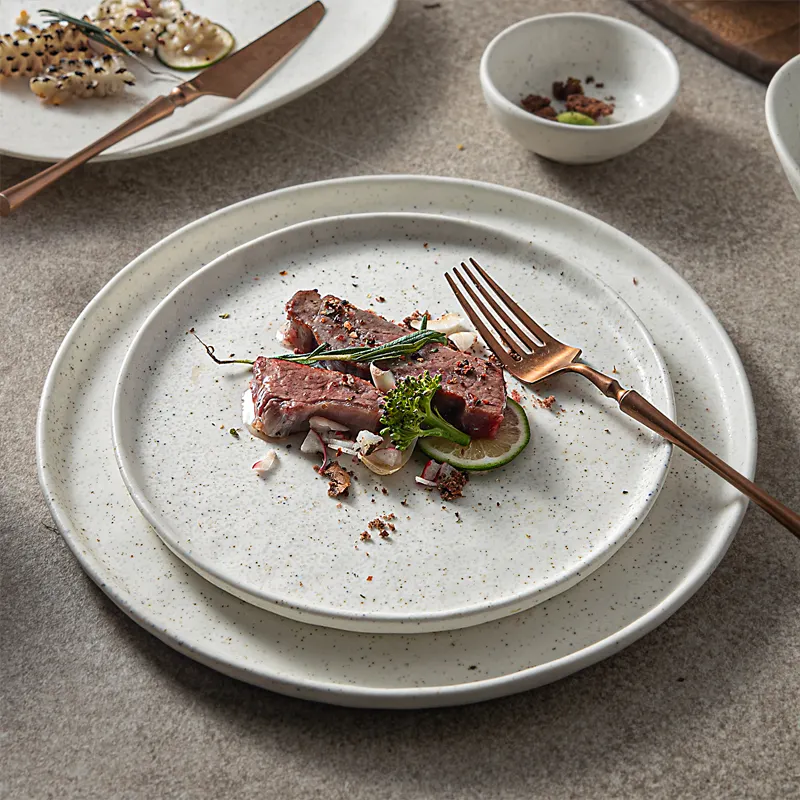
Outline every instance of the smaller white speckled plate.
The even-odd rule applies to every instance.
[[[589,384],[569,375],[549,382],[558,402],[551,411],[537,406],[530,391],[518,385],[532,424],[533,442],[510,466],[472,476],[463,498],[450,504],[413,482],[423,462],[420,456],[399,474],[383,479],[352,463],[357,478],[349,498],[341,503],[327,496],[327,482],[312,471],[317,458],[299,453],[300,435],[279,443],[279,464],[261,479],[249,467],[269,446],[243,432],[234,438],[229,429],[241,426],[241,398],[250,378],[247,366],[216,366],[188,330],[192,327],[222,355],[248,358],[282,351],[274,336],[284,320],[284,304],[297,289],[319,288],[398,320],[418,307],[435,315],[458,308],[441,275],[445,269],[467,257],[475,257],[558,337],[582,347],[586,358],[635,386],[672,417],[673,399],[666,368],[650,336],[629,307],[596,277],[543,244],[468,222],[418,214],[377,214],[340,217],[299,224],[248,243],[213,261],[175,289],[152,313],[136,337],[122,366],[114,397],[113,432],[116,456],[133,499],[171,550],[207,579],[246,601],[294,619],[343,629],[381,632],[449,630],[485,622],[524,610],[574,585],[611,556],[644,520],[666,477],[671,447],[621,414]],[[394,513],[397,531],[387,540],[360,541],[370,519]]]

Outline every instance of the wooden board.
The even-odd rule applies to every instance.
[[[800,53],[800,0],[629,0],[632,4],[686,39],[739,70],[766,83],[784,63]]]

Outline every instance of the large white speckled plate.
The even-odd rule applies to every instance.
[[[164,299],[142,326],[122,365],[113,403],[113,442],[124,478],[137,505],[172,550],[209,580],[251,603],[295,619],[343,629],[384,633],[448,630],[497,619],[525,609],[570,587],[605,562],[641,524],[659,493],[667,472],[671,445],[618,412],[591,384],[569,375],[550,382],[558,403],[552,410],[536,409],[524,388],[515,384],[532,423],[533,442],[514,462],[498,470],[472,474],[463,499],[449,503],[414,482],[426,458],[418,455],[404,470],[384,480],[346,458],[339,461],[354,470],[356,479],[347,500],[339,503],[327,496],[327,482],[311,469],[320,459],[299,453],[302,435],[294,436],[265,480],[254,475],[249,467],[265,450],[263,440],[231,436],[229,430],[242,424],[241,398],[251,376],[246,365],[216,366],[188,330],[194,328],[221,353],[249,359],[281,352],[275,334],[285,320],[284,303],[299,289],[318,288],[398,320],[421,308],[436,316],[459,308],[443,278],[444,270],[473,256],[559,337],[581,345],[585,358],[616,372],[624,385],[635,385],[670,417],[674,412],[670,378],[651,338],[629,307],[594,275],[547,244],[463,220],[419,214],[379,214],[338,217],[301,223],[236,248],[191,276]],[[361,542],[359,536],[380,515],[395,515],[397,530],[389,539]]]
[[[248,604],[213,586],[171,554],[139,512],[122,481],[111,447],[111,396],[122,359],[143,322],[168,291],[215,257],[270,231],[313,218],[359,212],[423,210],[482,222],[513,233],[522,233],[594,271],[629,303],[647,326],[670,371],[679,421],[739,470],[752,477],[755,464],[755,423],[751,394],[737,353],[709,309],[685,282],[652,252],[599,220],[544,198],[496,186],[446,178],[381,176],[322,182],[273,192],[221,210],[178,231],[136,259],[102,290],[76,321],[57,354],[44,387],[37,428],[38,467],[44,494],[62,535],[88,574],[121,609],[164,642],[202,663],[243,680],[290,695],[339,704],[376,707],[442,706],[482,700],[528,689],[558,679],[617,652],[668,618],[700,587],[724,555],[748,504],[736,491],[680,451],[675,452],[663,490],[643,525],[617,553],[583,582],[532,609],[501,620],[451,632],[410,635],[353,633],[298,623]]]
[[[206,96],[100,154],[94,161],[114,160],[146,155],[209,136],[288,103],[338,74],[373,45],[392,19],[398,0],[324,0],[327,14],[303,44],[263,82],[238,101]],[[150,66],[167,74],[172,80],[154,79],[144,68],[128,59],[128,64],[138,83],[117,96],[74,101],[57,107],[43,104],[28,88],[26,78],[0,80],[0,153],[40,161],[55,161],[67,157],[107,133],[159,95],[166,94],[174,86],[192,77],[196,73],[171,71],[151,58],[144,58]],[[187,0],[184,7],[225,25],[236,37],[237,47],[242,47],[310,4],[311,0],[235,0]],[[79,17],[98,5],[91,0],[61,0],[46,5]],[[0,32],[13,31],[21,2],[0,2]],[[41,22],[34,8],[28,7],[33,22]]]

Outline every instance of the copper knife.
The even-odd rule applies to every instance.
[[[182,107],[205,95],[212,95],[237,99],[276,66],[304,41],[317,26],[325,14],[325,8],[322,2],[317,1],[238,51],[189,80],[177,86],[168,94],[156,98],[119,126],[82,150],[0,193],[0,216],[8,216],[13,210],[67,173],[123,139],[156,122],[173,114],[176,108]]]

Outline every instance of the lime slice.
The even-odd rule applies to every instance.
[[[417,445],[425,454],[436,461],[448,463],[459,469],[476,471],[493,469],[508,463],[521,453],[530,441],[530,427],[525,410],[516,402],[508,397],[504,418],[496,437],[492,439],[473,439],[469,446],[464,447],[446,439],[435,437],[419,439]]]
[[[202,47],[192,53],[187,53],[180,49],[175,49],[168,43],[161,42],[157,47],[156,56],[161,62],[172,69],[183,71],[192,71],[206,68],[222,60],[233,50],[235,43],[234,36],[224,27],[216,23],[211,23],[216,34],[215,38],[215,44],[213,48]]]

